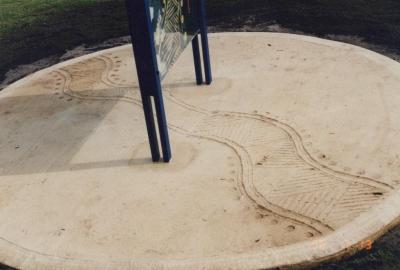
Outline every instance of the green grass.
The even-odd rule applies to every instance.
[[[7,35],[11,30],[27,28],[31,31],[36,30],[31,28],[40,25],[49,27],[49,31],[53,28],[57,29],[57,24],[54,28],[51,24],[61,22],[69,24],[68,20],[72,18],[72,23],[76,20],[86,23],[92,20],[95,22],[100,19],[116,19],[115,16],[124,15],[124,0],[34,0],[0,0],[0,36]],[[85,25],[77,29],[78,31],[83,29],[92,30],[96,30],[90,25]],[[98,26],[107,28],[105,20],[102,22],[98,21]],[[110,23],[113,24],[112,20]]]
[[[81,44],[93,44],[111,38],[127,35],[128,31],[123,0],[26,0],[0,0],[0,42],[1,46],[0,57],[0,81],[7,70],[21,64],[31,63],[44,57],[65,52],[65,51]]]
[[[2,0],[0,3],[1,10],[0,17],[0,34],[4,34],[8,29],[16,26],[31,25],[37,20],[40,20],[44,14],[51,14],[55,12],[62,11],[68,8],[70,1],[58,0],[51,1],[39,0],[24,1],[6,0]],[[77,5],[93,5],[96,1],[84,0],[72,2]]]

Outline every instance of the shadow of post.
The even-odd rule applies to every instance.
[[[141,165],[151,163],[151,159],[140,159],[100,160],[93,162],[71,162],[90,137],[99,127],[106,117],[118,102],[118,99],[104,100],[82,100],[63,95],[54,94],[42,95],[14,96],[0,99],[0,152],[0,175],[22,175],[49,172],[80,170],[109,167]],[[137,130],[137,134],[133,133],[128,136],[142,136],[145,129],[143,124],[143,130]],[[104,146],[100,141],[98,147],[104,151],[109,151],[109,148]],[[111,145],[118,137],[110,136],[109,140]],[[101,159],[108,155],[103,153]],[[138,118],[143,116],[139,114]]]

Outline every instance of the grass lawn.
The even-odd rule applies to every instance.
[[[20,64],[27,64],[48,56],[56,54],[62,54],[66,50],[82,44],[93,44],[114,37],[124,36],[128,33],[123,0],[0,0],[0,82],[8,70]]]
[[[210,25],[219,30],[240,31],[258,31],[269,30],[271,25],[279,25],[292,31],[299,31],[321,37],[356,36],[367,43],[380,48],[381,53],[400,55],[400,0],[212,0],[207,0]],[[67,50],[83,44],[92,45],[109,39],[128,35],[127,23],[124,6],[124,0],[0,0],[0,83],[7,71],[21,64],[28,64],[48,56],[64,54]],[[321,267],[320,270],[378,269],[391,270],[400,269],[400,227],[380,239],[370,252],[364,252],[342,262]],[[0,269],[10,269],[1,265]]]

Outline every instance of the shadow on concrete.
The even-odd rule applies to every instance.
[[[101,130],[106,135],[103,141],[101,137],[96,137],[95,145],[98,155],[94,157],[94,161],[78,163],[72,161],[90,137],[98,130],[100,125],[118,102],[118,97],[114,100],[83,100],[56,93],[51,95],[35,95],[6,97],[0,99],[0,147],[0,175],[23,175],[48,172],[53,172],[124,166],[132,166],[152,163],[150,158],[109,160],[107,152],[116,144],[121,137],[117,130]],[[128,135],[133,137],[146,135],[146,129],[143,120],[143,114],[140,107],[132,122],[141,120],[144,126]],[[136,105],[132,104],[132,111]],[[142,126],[139,122],[136,126]]]

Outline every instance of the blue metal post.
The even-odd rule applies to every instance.
[[[149,0],[125,0],[129,22],[129,27],[133,45],[133,49],[141,94],[151,152],[153,161],[158,161],[161,159],[152,103],[152,96],[154,99],[154,106],[156,111],[157,121],[164,162],[169,162],[171,158],[171,151],[169,139],[168,129],[163,100],[161,83],[156,54],[154,38],[154,26],[151,22]],[[201,34],[201,39],[205,79],[207,84],[212,83],[212,78],[209,51],[205,6],[204,0],[196,0],[198,4],[197,6],[198,28],[192,43],[194,61],[197,84],[203,84],[203,79],[201,58],[198,35]],[[154,10],[155,16],[159,15],[159,10]]]
[[[163,99],[162,95],[156,95],[154,98],[155,107],[157,115],[158,124],[162,149],[163,155],[163,161],[168,163],[171,159],[171,151],[168,133],[168,128],[167,123],[164,106]]]
[[[196,81],[197,85],[201,85],[203,82],[202,70],[201,59],[200,53],[199,46],[198,34],[196,34],[192,41],[192,47],[194,62],[195,71],[196,77]]]
[[[130,32],[132,40],[134,56],[137,70],[143,106],[152,156],[153,161],[160,161],[160,155],[154,119],[153,109],[151,103],[151,96],[154,96],[154,103],[156,110],[159,129],[159,133],[163,152],[163,162],[169,162],[171,158],[171,154],[168,131],[165,113],[161,88],[160,75],[158,69],[154,40],[154,35],[151,23],[149,4],[149,0],[125,0],[128,15]]]
[[[202,48],[203,55],[204,69],[206,82],[207,84],[211,84],[212,80],[212,76],[210,58],[209,53],[208,34],[206,17],[205,2],[204,0],[198,0],[199,2],[199,20],[200,20],[199,24],[201,36]]]
[[[157,162],[161,159],[160,154],[156,129],[154,118],[153,110],[150,96],[144,96],[142,93],[141,99],[142,97],[142,101],[145,118],[148,135],[150,146],[151,153],[153,162]]]

